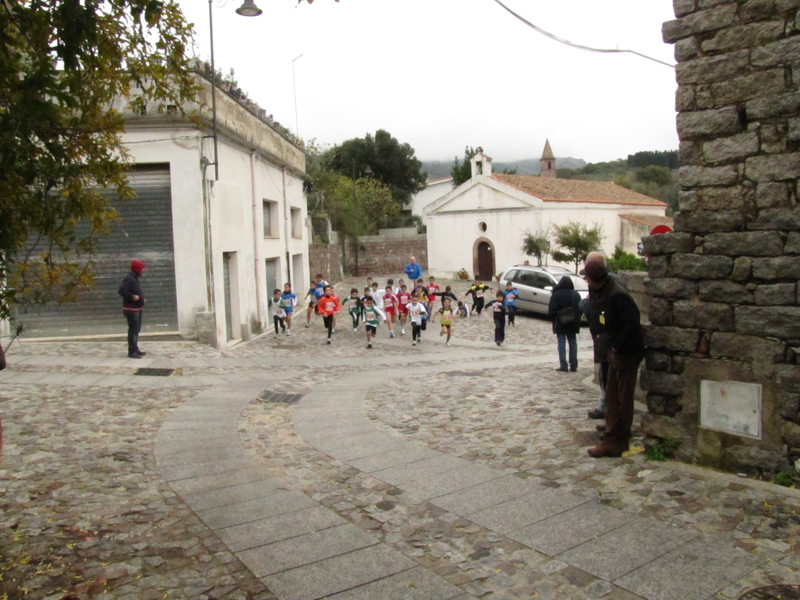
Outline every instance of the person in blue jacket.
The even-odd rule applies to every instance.
[[[508,324],[512,326],[515,326],[516,301],[519,296],[518,292],[511,282],[507,282],[506,289],[502,291],[505,299],[505,303],[507,312]]]
[[[415,256],[411,256],[410,259],[411,262],[404,268],[404,273],[408,276],[410,280],[415,281],[422,277],[422,270],[421,266],[417,262]]]

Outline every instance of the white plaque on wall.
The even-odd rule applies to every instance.
[[[716,430],[754,438],[761,439],[762,385],[728,381],[721,382],[702,379],[700,389],[700,426],[707,429]]]

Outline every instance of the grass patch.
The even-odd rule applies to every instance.
[[[654,444],[647,448],[646,455],[649,460],[660,461],[665,461],[674,457],[675,450],[679,447],[679,442],[673,438],[665,438],[662,442]]]

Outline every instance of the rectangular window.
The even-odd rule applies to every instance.
[[[267,201],[263,201],[263,234],[265,238],[278,237],[278,206],[277,202]]]
[[[292,237],[296,239],[302,238],[302,230],[301,209],[297,208],[291,208],[291,227]]]

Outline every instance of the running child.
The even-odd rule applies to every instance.
[[[361,317],[363,306],[361,299],[359,297],[357,288],[352,288],[350,294],[349,298],[345,301],[345,305],[352,319],[353,327],[353,331],[356,332],[358,327],[360,317]]]
[[[503,292],[505,299],[505,303],[507,311],[508,325],[515,326],[516,301],[519,296],[518,292],[511,282],[506,282],[506,288]]]
[[[387,284],[383,298],[383,305],[384,319],[387,324],[389,331],[390,338],[395,338],[394,323],[396,318],[399,301],[397,297],[392,291],[392,286]]]
[[[427,303],[426,307],[430,315],[433,311],[433,309],[435,302],[437,293],[441,290],[440,286],[435,282],[435,277],[430,275],[428,285],[426,286],[427,296]]]
[[[424,304],[415,296],[413,296],[408,306],[408,313],[412,328],[412,345],[416,346],[418,342],[421,342],[421,331],[424,318],[427,314]]]
[[[405,285],[404,279],[400,278],[398,281],[398,285],[394,288],[393,293],[394,291],[395,295],[399,295],[401,291],[401,290]]]
[[[286,314],[281,296],[281,292],[279,289],[275,289],[273,293],[273,297],[269,299],[268,304],[269,314],[272,314],[275,333],[274,337],[279,339],[279,325],[282,332],[286,332],[285,320]]]
[[[476,312],[479,317],[484,307],[484,292],[491,291],[490,287],[481,283],[480,279],[476,276],[473,284],[466,293],[465,295],[471,295],[473,299],[473,312]]]
[[[340,301],[333,291],[330,285],[324,287],[324,293],[318,303],[318,313],[323,317],[323,321],[327,331],[327,344],[331,345],[331,335],[334,330],[334,321],[335,315],[341,312],[341,305]]]
[[[372,339],[376,336],[377,328],[382,321],[386,322],[386,316],[382,310],[375,306],[372,298],[368,297],[363,310],[363,316],[365,324],[367,344],[366,349],[372,349]]]
[[[449,298],[453,302],[459,302],[457,297],[452,291],[452,287],[447,285],[444,292],[438,292],[434,295],[441,297],[442,305],[444,305],[445,300]]]
[[[284,286],[284,290],[280,297],[284,302],[284,308],[286,315],[286,335],[291,335],[292,316],[294,308],[297,302],[297,296],[292,291],[291,283],[286,283]]]
[[[495,341],[497,346],[501,346],[504,341],[505,333],[506,308],[504,302],[504,295],[502,291],[498,291],[496,294],[496,299],[486,304],[486,308],[492,307],[495,329]]]
[[[318,288],[314,279],[310,280],[310,286],[306,294],[304,299],[307,298],[309,303],[307,310],[307,322],[305,326],[306,328],[310,327],[311,315],[315,311],[316,305],[323,292],[322,288]]]
[[[440,322],[441,326],[440,337],[446,332],[447,336],[446,341],[446,346],[450,347],[451,331],[451,326],[455,316],[455,312],[451,307],[453,301],[449,298],[444,298],[443,307],[433,316],[432,323],[436,320],[436,314],[440,315]]]
[[[372,282],[372,297],[376,307],[383,309],[383,302],[384,290],[380,290],[377,282]]]
[[[466,306],[465,306],[464,302],[460,301],[458,301],[458,303],[456,311],[457,316],[460,317],[464,318],[469,316],[469,313]]]
[[[405,329],[404,327],[408,319],[408,306],[412,295],[408,292],[405,284],[403,283],[400,287],[400,293],[396,295],[398,299],[398,306],[399,320],[401,328],[401,335],[405,335]]]

